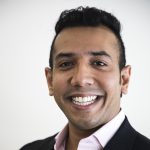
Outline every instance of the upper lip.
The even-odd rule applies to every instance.
[[[89,92],[75,92],[67,94],[67,96],[66,97],[70,99],[70,98],[75,97],[83,97],[94,96],[98,96],[98,97],[100,96],[104,96],[104,93],[92,92],[93,93]]]
[[[67,97],[83,97],[94,96],[98,96],[98,94],[95,94],[91,93],[93,94],[85,93],[74,93],[76,94],[72,94],[69,96]]]
[[[105,95],[105,94],[104,90],[103,90],[99,88],[79,88],[81,89],[77,88],[76,89],[70,88],[72,89],[68,89],[64,94],[64,98],[67,99],[72,99],[74,97],[83,97],[94,96],[101,97]]]

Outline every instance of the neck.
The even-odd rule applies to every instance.
[[[91,129],[87,130],[89,129],[85,130],[79,129],[70,123],[69,124],[69,131],[68,138],[66,142],[66,150],[71,150],[69,149],[76,150],[77,150],[78,145],[81,139],[85,138],[89,136],[97,130],[97,128],[95,129]]]

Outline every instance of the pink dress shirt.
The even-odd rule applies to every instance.
[[[103,149],[109,141],[117,131],[124,120],[125,119],[125,115],[122,110],[118,113],[118,115],[113,118],[113,119],[103,126],[98,130],[94,133],[88,137],[83,139],[79,142],[77,150],[103,150]],[[55,137],[56,142],[54,146],[54,149],[57,150],[65,150],[65,144],[66,138],[68,134],[68,125],[66,125],[64,129]]]

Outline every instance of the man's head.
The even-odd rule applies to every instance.
[[[55,45],[55,40],[59,33],[63,30],[67,28],[74,27],[97,27],[104,26],[110,29],[115,35],[117,37],[119,50],[119,66],[121,70],[126,64],[125,49],[124,44],[122,40],[120,32],[121,32],[121,26],[119,20],[117,20],[117,18],[110,13],[107,12],[93,7],[92,8],[86,7],[79,7],[75,9],[67,10],[63,11],[60,16],[59,19],[56,24],[55,29],[56,34],[53,40],[51,47],[51,51],[49,61],[49,65],[52,69],[53,67],[53,54],[55,50],[54,43]]]
[[[47,79],[50,95],[54,95],[56,101],[58,105],[62,110],[68,119],[69,121],[69,126],[81,130],[92,131],[106,123],[112,119],[119,112],[120,108],[120,98],[122,94],[127,92],[130,75],[130,66],[125,66],[125,57],[124,46],[120,34],[120,24],[115,17],[108,13],[94,8],[84,8],[80,7],[80,8],[74,10],[66,11],[62,13],[59,20],[56,25],[56,35],[53,42],[51,51],[50,64],[51,68],[46,68],[45,71]]]

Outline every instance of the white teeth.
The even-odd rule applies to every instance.
[[[96,100],[97,96],[88,96],[86,97],[73,97],[72,100],[73,98],[73,103],[79,105],[83,105],[83,106],[91,104]]]

